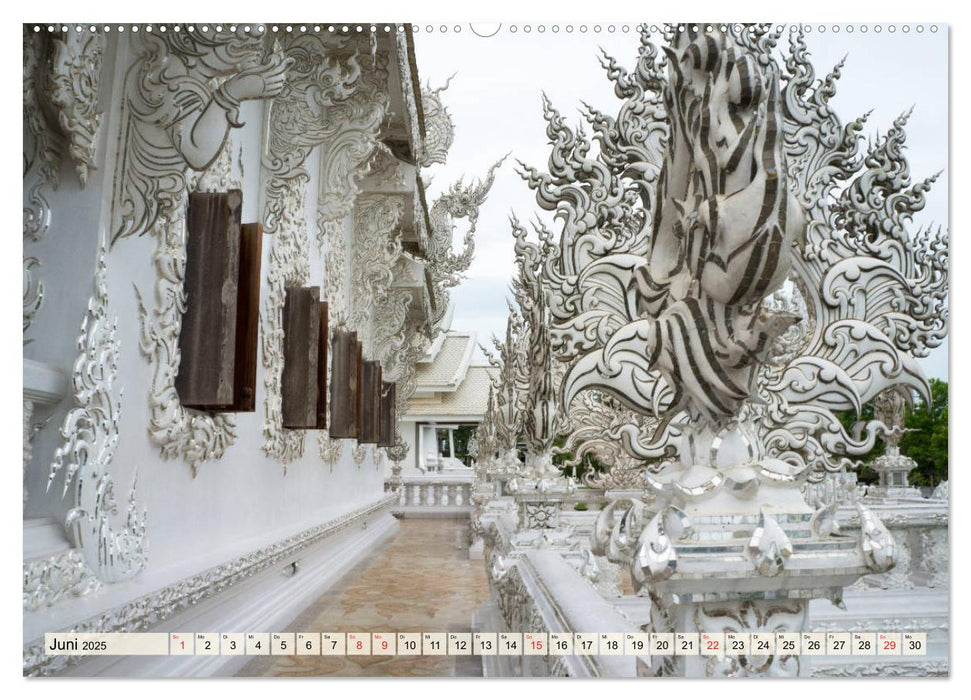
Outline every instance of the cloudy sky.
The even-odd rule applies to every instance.
[[[508,219],[513,211],[523,223],[539,213],[531,191],[515,171],[515,158],[544,169],[549,153],[540,99],[543,91],[569,122],[576,125],[581,100],[614,115],[619,103],[598,61],[599,46],[630,69],[636,61],[638,41],[635,22],[621,24],[574,25],[569,33],[563,24],[556,33],[548,23],[540,33],[539,25],[504,25],[499,28],[476,25],[483,38],[467,25],[446,32],[421,26],[415,37],[418,65],[423,80],[438,88],[453,74],[457,74],[443,96],[456,124],[456,136],[447,163],[427,170],[433,178],[431,193],[436,194],[460,177],[477,177],[506,152],[513,154],[501,168],[489,198],[480,213],[475,259],[464,283],[452,293],[456,308],[452,328],[477,331],[482,343],[492,334],[504,335],[507,289],[514,270],[513,242]],[[927,198],[927,207],[915,219],[916,225],[948,224],[948,41],[946,24],[930,32],[930,25],[904,33],[899,25],[892,34],[884,24],[880,33],[855,25],[850,33],[844,23],[836,33],[829,24],[822,33],[815,24],[806,39],[818,77],[826,73],[845,55],[847,59],[833,104],[844,123],[872,108],[865,135],[883,134],[899,114],[915,106],[907,128],[907,153],[914,179],[944,171]],[[948,355],[946,346],[933,350],[923,364],[928,376],[948,378]]]

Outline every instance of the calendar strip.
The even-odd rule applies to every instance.
[[[599,656],[759,656],[782,655],[831,656],[926,656],[926,633],[897,632],[761,633],[726,632],[720,633],[595,633],[441,632],[399,633],[388,632],[187,633],[49,633],[45,635],[45,650],[48,655],[158,655],[191,656],[217,655],[316,656],[487,656],[491,655],[540,656],[576,655]]]

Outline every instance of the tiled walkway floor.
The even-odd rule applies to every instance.
[[[484,562],[468,560],[467,547],[468,520],[444,519],[408,519],[400,521],[400,530],[387,545],[366,560],[303,613],[284,631],[301,632],[429,632],[469,631],[473,612],[489,597]],[[410,656],[290,656],[286,657],[258,657],[246,665],[238,675],[250,676],[469,676],[482,674],[478,657]]]

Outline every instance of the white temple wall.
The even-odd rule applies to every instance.
[[[408,449],[406,458],[403,463],[403,472],[416,472],[416,453],[417,447],[415,443],[416,435],[416,423],[413,421],[401,421],[399,424],[399,429],[403,440],[406,444]]]
[[[155,305],[155,236],[149,234],[119,239],[106,254],[109,309],[118,316],[117,337],[120,344],[117,387],[123,387],[119,445],[110,466],[119,507],[123,513],[137,468],[137,502],[147,510],[148,567],[136,577],[134,588],[156,587],[179,575],[189,575],[240,553],[255,550],[383,497],[383,470],[375,466],[370,446],[359,465],[350,455],[355,441],[346,441],[341,457],[332,466],[320,459],[317,431],[305,431],[303,456],[286,465],[264,454],[265,391],[262,341],[266,330],[265,312],[273,235],[263,236],[260,324],[255,413],[235,413],[236,439],[220,460],[200,462],[196,477],[184,457],[165,459],[148,434],[151,416],[149,401],[155,367],[139,350],[140,332],[136,286],[149,310]],[[63,160],[58,191],[45,193],[50,204],[51,225],[42,241],[28,245],[24,254],[39,256],[42,266],[37,271],[45,286],[45,301],[25,337],[35,339],[24,347],[24,356],[47,363],[70,375],[78,352],[76,342],[94,282],[99,240],[108,233],[110,239],[114,152],[122,126],[118,116],[127,61],[115,50],[119,39],[125,45],[129,37],[108,36],[101,87],[104,108],[95,166],[82,190],[70,159]],[[232,176],[238,179],[243,193],[243,223],[262,221],[265,195],[260,163],[264,125],[264,100],[243,101],[240,111],[241,128],[229,129]],[[30,495],[24,517],[51,516],[62,522],[72,497],[61,498],[61,479],[45,494],[48,470],[55,450],[64,440],[57,434],[66,411],[75,405],[70,391],[34,439],[32,461],[26,478]],[[316,152],[307,160],[306,211],[311,285],[325,285],[324,254],[316,242],[319,169]],[[352,243],[348,216],[344,223],[348,244]]]

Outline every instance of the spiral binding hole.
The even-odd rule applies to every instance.
[[[296,33],[323,32],[347,34],[364,32],[383,33],[405,32],[407,26],[413,33],[440,34],[462,34],[463,24],[390,25],[361,24],[355,25],[291,25],[239,25],[177,24],[59,25],[28,25],[32,32],[65,33],[127,31],[153,33],[183,32],[236,31],[241,28],[244,33],[258,35],[268,31],[275,33]],[[778,35],[784,34],[787,26],[790,33],[819,34],[834,33],[881,34],[885,31],[890,34],[937,34],[939,25],[905,24],[851,24],[787,25],[770,25]],[[655,24],[606,24],[508,24],[500,27],[510,34],[558,33],[603,34],[628,33],[633,29],[639,32],[647,29],[652,34],[659,34],[662,28]],[[712,32],[743,31],[743,25],[680,24],[672,25],[675,32]]]

